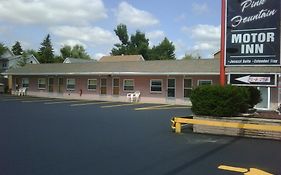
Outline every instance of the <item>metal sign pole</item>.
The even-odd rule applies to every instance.
[[[226,9],[226,7],[225,0],[221,0],[221,43],[220,48],[221,46],[220,59],[220,85],[223,86],[225,85],[225,67],[224,63],[225,55],[225,24],[226,18],[225,20],[226,14],[225,15]]]

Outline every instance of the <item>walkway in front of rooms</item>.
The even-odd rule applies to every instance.
[[[124,108],[131,107],[135,110],[137,111],[152,110],[176,110],[174,109],[183,110],[190,109],[190,106],[179,105],[167,104],[162,104],[140,103],[118,102],[110,101],[106,101],[84,100],[68,99],[56,98],[37,97],[29,96],[22,96],[4,95],[0,95],[0,101],[5,102],[17,102],[29,104],[40,103],[46,105],[67,105],[71,107],[76,108],[86,106],[97,106],[103,109],[114,108]]]

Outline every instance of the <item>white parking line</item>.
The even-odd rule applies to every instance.
[[[1,101],[17,101],[24,100],[26,99],[16,98],[14,99],[4,99]]]
[[[43,104],[48,104],[48,105],[52,104],[56,104],[67,103],[80,102],[77,100],[66,100],[62,101],[48,102],[47,102]]]
[[[135,110],[150,110],[157,109],[163,107],[169,107],[174,105],[166,104],[161,104],[163,105],[151,106],[149,107],[135,108]]]
[[[39,100],[35,99],[33,100],[29,100],[23,101],[21,102],[26,103],[39,102],[44,102],[53,101],[57,99],[48,99],[42,100],[44,99]]]
[[[118,107],[126,106],[137,105],[142,104],[140,103],[126,103],[124,104],[111,105],[105,106],[101,106],[101,108],[105,108]]]
[[[100,104],[113,103],[115,102],[111,102],[107,101],[109,102],[90,102],[86,103],[88,102],[84,103],[72,104],[69,106],[83,106],[87,105]]]

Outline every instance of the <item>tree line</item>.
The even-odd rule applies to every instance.
[[[145,60],[176,60],[175,51],[175,47],[173,43],[166,37],[157,45],[150,47],[149,44],[149,39],[147,39],[144,33],[138,30],[133,34],[129,36],[126,24],[119,24],[114,31],[120,42],[115,44],[111,50],[110,54],[114,56],[117,55],[142,55]],[[60,55],[56,55],[55,56],[50,34],[48,34],[41,43],[38,50],[31,49],[23,50],[20,42],[18,41],[12,46],[11,51],[16,55],[22,55],[23,60],[20,60],[24,63],[24,59],[29,55],[33,54],[37,58],[40,63],[61,63],[67,57],[83,59],[91,59],[91,58],[82,45],[76,45],[72,47],[68,45],[64,45],[60,50]],[[7,47],[2,43],[0,43],[0,56],[2,55]],[[189,54],[182,59],[191,59],[196,58]]]
[[[11,47],[11,51],[12,51],[14,55],[22,55],[23,60],[19,60],[23,62],[24,62],[28,55],[33,55],[37,58],[40,63],[59,63],[63,62],[64,59],[68,57],[74,58],[85,59],[91,59],[89,55],[87,53],[82,45],[76,45],[72,47],[68,45],[64,45],[60,50],[60,55],[55,55],[54,52],[53,46],[52,46],[50,34],[48,34],[41,43],[41,47],[37,51],[33,49],[23,50],[20,42],[18,41]],[[2,43],[0,43],[0,56],[4,53],[6,49],[9,49]]]

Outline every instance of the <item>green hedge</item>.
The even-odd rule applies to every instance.
[[[256,104],[260,101],[260,94],[258,90],[253,90],[252,88],[240,87],[228,85],[224,86],[214,85],[208,86],[200,86],[192,91],[190,99],[192,103],[192,110],[194,114],[199,115],[223,116],[236,116],[240,113],[246,112],[248,109]]]

